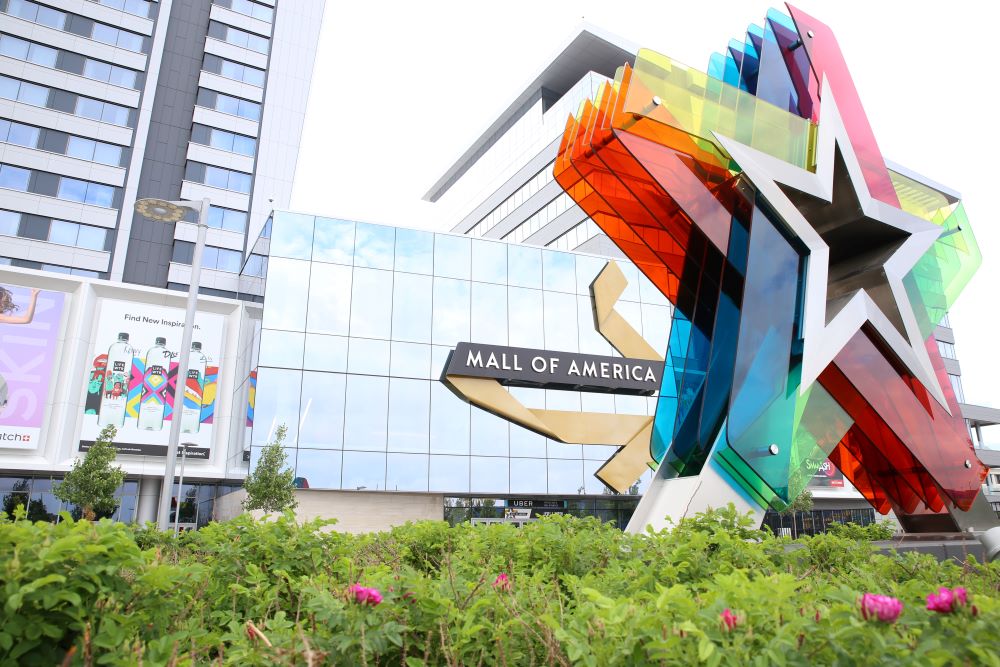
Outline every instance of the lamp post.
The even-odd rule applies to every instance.
[[[186,209],[197,212],[197,239],[194,249],[181,346],[178,356],[178,367],[175,381],[174,402],[170,428],[165,470],[157,517],[158,530],[169,531],[169,513],[177,451],[180,438],[181,414],[189,367],[190,349],[192,340],[202,257],[205,243],[207,226],[205,221],[211,202],[206,198],[200,201],[170,201],[146,198],[135,201],[135,211],[146,218],[167,223],[176,223],[184,217]]]
[[[184,476],[186,457],[186,453],[189,447],[196,443],[183,443],[181,446],[181,463],[178,482],[179,491],[177,505],[175,513],[174,532],[175,538],[179,532],[179,519],[184,489],[183,491]]]

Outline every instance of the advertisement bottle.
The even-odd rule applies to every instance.
[[[170,363],[172,355],[166,348],[166,339],[162,337],[156,337],[154,346],[149,349],[145,358],[145,366],[138,418],[138,429],[143,430],[157,431],[162,430],[168,392]]]
[[[201,414],[207,362],[207,358],[202,351],[202,346],[200,342],[192,342],[190,355],[189,366],[183,399],[181,433],[196,433],[200,430]]]
[[[128,395],[128,383],[131,375],[132,357],[132,350],[129,344],[129,333],[122,332],[118,334],[117,342],[111,345],[108,351],[100,407],[98,413],[98,422],[100,426],[112,425],[119,427],[124,425]]]

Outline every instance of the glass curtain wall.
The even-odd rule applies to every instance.
[[[439,381],[447,356],[458,342],[465,341],[607,355],[618,354],[595,329],[589,286],[608,261],[602,258],[459,236],[288,213],[276,212],[266,230],[268,253],[251,435],[250,469],[280,424],[287,426],[286,448],[300,486],[311,488],[474,493],[590,494],[607,492],[594,473],[617,447],[557,443],[463,402]],[[619,262],[630,282],[616,309],[661,352],[666,348],[671,309],[662,295],[631,264]],[[657,397],[512,388],[510,392],[529,408],[652,415]]]

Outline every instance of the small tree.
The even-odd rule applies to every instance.
[[[67,472],[62,483],[55,487],[54,493],[60,500],[79,506],[83,519],[94,520],[98,514],[109,516],[117,509],[119,502],[114,496],[115,491],[121,486],[125,478],[125,472],[119,467],[111,467],[117,454],[113,441],[117,433],[115,426],[109,424],[101,431],[92,447],[87,451],[83,459],[76,458],[71,470]]]
[[[281,424],[277,429],[274,440],[265,446],[254,470],[247,477],[244,484],[247,496],[242,505],[245,510],[262,510],[266,512],[282,512],[288,509],[294,509],[297,505],[294,495],[294,472],[290,469],[286,469],[287,457],[282,445],[287,433],[287,427]]]

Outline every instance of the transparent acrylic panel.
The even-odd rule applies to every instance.
[[[576,273],[575,256],[569,253],[546,250],[542,250],[543,268],[543,290],[550,291],[576,293]]]
[[[427,454],[404,454],[389,452],[387,459],[387,466],[386,491],[403,491],[424,492],[428,491],[428,476],[429,458]]]
[[[546,449],[545,437],[512,423],[510,426],[510,452],[511,456],[525,456],[544,457]]]
[[[543,293],[544,307],[543,311],[544,323],[544,349],[553,351],[574,352],[579,352],[579,338],[577,326],[578,319],[577,308],[577,297],[573,294],[547,291]]]
[[[510,493],[543,494],[548,493],[547,484],[547,466],[545,458],[510,458]]]
[[[317,334],[305,334],[305,347],[304,366],[312,370],[322,371],[345,372],[347,368],[348,338],[339,336],[329,336]]]
[[[433,288],[433,344],[452,346],[461,341],[468,341],[470,332],[470,283],[467,281],[435,277]]]
[[[390,353],[389,341],[372,339],[356,338],[350,338],[348,348],[348,373],[379,375],[387,375],[389,371],[389,363]]]
[[[308,290],[304,287],[309,285],[310,263],[306,261],[271,257],[269,264],[269,275],[266,285],[262,325],[267,328],[301,331],[305,330]]]
[[[590,286],[607,264],[609,260],[588,256],[580,255],[576,257],[576,277],[577,275],[576,290],[577,294],[582,295],[590,296]],[[619,261],[619,266],[623,263]]]
[[[437,277],[452,278],[467,280],[470,278],[471,264],[471,239],[463,236],[453,236],[442,234],[434,234],[434,273]]]
[[[304,333],[294,332],[266,329],[262,329],[258,364],[264,366],[294,368],[303,368]]]
[[[280,257],[307,260],[311,258],[313,237],[314,220],[313,216],[288,212],[276,211],[272,222],[272,231],[270,241],[269,252],[272,259]]]
[[[510,287],[508,291],[508,311],[511,315],[508,319],[508,337],[510,346],[543,349],[544,345],[543,299],[541,290]],[[516,246],[511,246],[511,251]]]
[[[471,341],[478,343],[500,345],[508,345],[507,331],[508,325],[507,300],[507,287],[503,285],[474,282],[471,285]]]
[[[558,460],[548,459],[548,493],[578,494],[586,490],[583,481],[583,462],[579,460]]]
[[[258,369],[253,431],[251,443],[255,445],[265,445],[274,437],[277,427],[284,424],[288,430],[284,444],[292,447],[297,441],[297,433],[302,372],[297,370],[290,370],[262,367]]]
[[[400,377],[430,379],[431,346],[422,344],[392,341],[391,345],[390,358],[390,375]]]
[[[516,245],[509,245],[508,250],[508,285],[540,289],[542,285],[542,273],[541,252],[539,248]]]
[[[509,456],[509,421],[485,411],[477,407],[471,407],[471,453],[486,456]],[[506,479],[503,485],[506,486]]]
[[[509,460],[505,458],[472,456],[470,459],[471,463],[471,474],[470,493],[509,493]]]
[[[310,290],[307,330],[312,333],[334,334],[346,336],[349,332],[353,269],[349,266],[318,263],[313,263]],[[268,287],[275,276],[274,263],[272,259],[267,282]]]
[[[607,340],[598,331],[596,327],[592,301],[591,297],[579,295],[577,299],[577,311],[579,328],[578,332],[580,345],[579,352],[588,354],[609,355],[614,354],[614,349]]]
[[[433,274],[434,249],[434,233],[425,231],[397,228],[395,242],[395,260],[394,267],[396,271],[429,275]]]
[[[392,378],[390,382],[389,395],[388,434],[388,450],[396,452],[414,452],[427,453],[429,449],[430,382],[423,380]]]
[[[385,451],[386,445],[388,398],[388,378],[367,376],[347,375],[344,441],[344,447],[357,450]]]
[[[470,457],[463,456],[431,455],[429,469],[429,491],[464,493],[469,492],[469,475]]]
[[[470,406],[456,396],[441,383],[431,381],[431,414],[430,453],[470,454],[469,432],[470,426]]]
[[[472,269],[472,280],[497,284],[507,284],[507,244],[503,243],[472,239],[471,243]]]
[[[356,223],[356,235],[354,257],[354,265],[358,267],[364,267],[380,269],[392,269],[394,261],[394,238],[395,228],[365,223]]]
[[[351,265],[353,262],[355,239],[355,223],[350,221],[316,217],[313,247],[313,261]]]
[[[302,480],[303,488],[318,489],[341,489],[341,468],[343,453],[339,450],[327,450],[299,449],[297,458],[296,477]]]
[[[371,452],[343,451],[343,458],[342,489],[355,490],[385,490],[386,452]]]
[[[391,328],[392,306],[392,290],[393,276],[392,272],[375,269],[355,268],[351,301],[350,335],[359,337],[389,339]]]
[[[346,377],[341,374],[305,371],[302,380],[301,409],[299,419],[299,436],[298,443],[300,447],[320,449],[340,449],[343,442]]]
[[[427,343],[431,343],[432,301],[432,280],[430,276],[401,273],[396,272],[394,276],[393,288],[392,339],[397,340]]]

